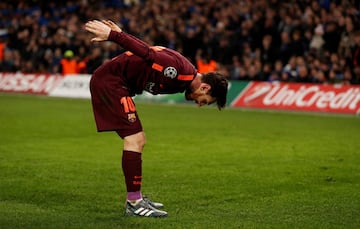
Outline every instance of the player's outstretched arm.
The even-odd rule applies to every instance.
[[[85,30],[86,30],[96,36],[91,39],[92,42],[97,42],[104,41],[108,40],[109,35],[111,31],[111,27],[107,24],[112,24],[108,22],[105,23],[101,21],[97,20],[91,20],[93,21],[88,21],[85,25]],[[119,26],[118,28],[120,29]]]
[[[91,39],[92,42],[107,41],[107,40],[112,41],[120,45],[126,50],[131,52],[135,55],[145,59],[151,61],[153,60],[152,51],[147,43],[132,35],[123,32],[121,28],[113,22],[109,20],[103,20],[101,21],[97,20],[93,20],[85,23],[85,29],[89,32],[95,35],[95,37]]]

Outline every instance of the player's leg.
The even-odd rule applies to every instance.
[[[167,213],[156,209],[150,205],[151,202],[146,199],[142,198],[141,191],[142,164],[141,155],[145,142],[145,137],[142,126],[137,114],[135,105],[128,91],[120,84],[114,84],[111,82],[117,82],[119,77],[112,74],[106,66],[103,66],[93,74],[90,84],[90,88],[94,115],[97,128],[98,131],[111,131],[115,130],[124,141],[122,165],[128,192],[127,197],[130,201],[126,201],[126,214],[131,215],[154,217],[166,216]]]
[[[122,128],[117,130],[117,132],[121,138],[123,138],[123,145],[122,168],[125,179],[127,191],[126,214],[131,215],[153,217],[160,217],[167,216],[166,212],[158,210],[154,207],[162,206],[162,204],[155,203],[146,198],[144,199],[141,194],[142,174],[142,153],[146,140],[139,117],[138,116],[135,105],[131,97],[125,96],[120,99],[121,103],[122,122],[123,122]]]
[[[145,135],[143,131],[132,135],[124,137],[124,141],[122,161],[122,165],[123,173],[125,178],[127,191],[127,200],[131,202],[138,201],[136,200],[142,199],[141,191],[142,173],[142,151],[145,144]]]
[[[160,207],[164,206],[160,203],[156,203],[147,198],[143,198],[141,193],[142,175],[142,151],[144,147],[146,141],[144,132],[142,130],[141,132],[124,137],[124,141],[122,162],[122,166],[123,172],[125,179],[127,191],[126,212],[127,215],[137,216],[152,217],[163,217],[167,216],[167,212],[156,209],[156,207]]]

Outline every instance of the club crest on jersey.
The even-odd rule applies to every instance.
[[[164,76],[168,77],[172,79],[174,79],[177,75],[177,70],[173,67],[166,67],[163,72]]]
[[[129,113],[128,116],[129,123],[130,122],[132,123],[136,121],[136,117],[135,113]]]

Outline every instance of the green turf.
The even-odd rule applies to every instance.
[[[147,143],[143,156],[143,192],[164,203],[169,215],[167,219],[148,219],[122,216],[125,193],[124,182],[120,166],[122,142],[114,133],[96,133],[89,100],[65,99],[18,95],[0,94],[0,228],[196,228],[360,228],[360,121],[359,117],[252,111],[229,109],[219,112],[214,107],[198,108],[194,106],[174,106],[154,104],[138,104],[137,107],[147,135]]]

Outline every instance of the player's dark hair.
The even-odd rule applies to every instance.
[[[203,74],[202,78],[202,82],[209,84],[211,86],[210,95],[215,98],[216,98],[217,105],[219,109],[220,110],[225,107],[226,103],[228,87],[228,80],[221,74],[217,72],[211,72]]]

